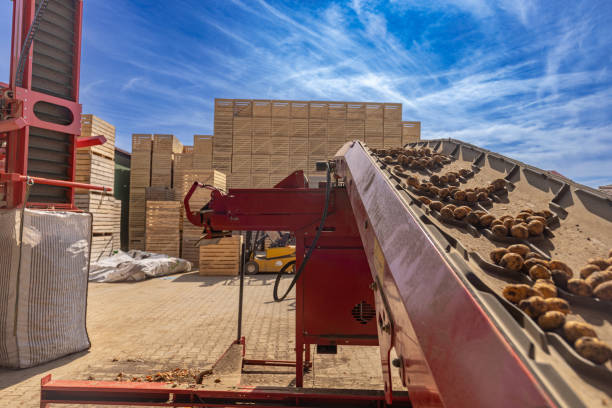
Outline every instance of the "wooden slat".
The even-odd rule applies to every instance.
[[[117,200],[111,195],[95,191],[88,191],[83,194],[75,194],[74,201],[77,208],[92,214],[92,231],[94,234],[103,233],[112,233],[120,227],[120,221],[116,216],[116,203],[119,202],[119,212],[121,200]]]
[[[179,227],[181,212],[181,203],[178,201],[148,201],[146,204],[146,222],[145,245],[146,250],[150,252],[165,254],[169,256],[176,257],[180,257],[180,231]]]
[[[113,188],[114,184],[114,177],[115,167],[113,159],[101,155],[95,151],[89,150],[83,150],[79,149],[77,152],[76,157],[75,182],[99,185]],[[82,193],[88,191],[83,189],[76,189],[75,192]]]
[[[81,137],[103,136],[106,138],[106,142],[101,145],[87,147],[79,149],[79,151],[91,151],[108,158],[114,161],[115,145],[115,135],[116,131],[114,126],[103,120],[91,114],[83,114],[81,117]]]
[[[200,250],[199,271],[200,275],[217,275],[236,276],[239,270],[240,252],[242,241],[242,236],[234,236],[220,239],[218,244],[201,246]]]

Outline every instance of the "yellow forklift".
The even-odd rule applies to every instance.
[[[257,232],[253,244],[248,260],[244,265],[245,274],[253,275],[259,273],[277,273],[282,271],[284,273],[293,273],[295,269],[296,252],[294,240],[290,233],[278,232],[279,237],[272,242],[268,248],[265,247],[266,238],[269,238],[269,234]]]

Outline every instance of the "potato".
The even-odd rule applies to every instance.
[[[541,255],[535,252],[528,252],[528,253],[524,255],[525,260],[532,259],[541,259]]]
[[[443,219],[450,219],[454,218],[454,213],[453,213],[455,205],[446,205],[440,210],[440,214]]]
[[[542,265],[548,268],[548,261],[541,259],[533,257],[532,258],[526,259],[524,263],[523,272],[528,273],[532,266],[536,265],[537,264]]]
[[[486,227],[489,227],[495,218],[493,215],[489,214],[486,214],[480,217],[480,224]]]
[[[555,285],[551,282],[542,279],[538,279],[532,288],[539,293],[539,295],[545,299],[548,298],[553,298],[557,296],[557,290]]]
[[[534,214],[534,211],[533,210],[529,208],[524,208],[526,209],[523,209],[520,211],[528,214]]]
[[[585,279],[593,273],[596,272],[600,271],[600,268],[596,265],[589,264],[584,267],[580,269],[579,273],[581,278]]]
[[[456,191],[453,195],[453,198],[458,201],[466,201],[466,195],[465,191],[459,190],[460,191]]]
[[[599,339],[594,337],[584,336],[576,340],[574,347],[578,353],[578,354],[596,364],[603,364],[612,358],[612,350],[606,343]]]
[[[594,296],[601,299],[606,300],[612,300],[612,281],[608,281],[598,285],[593,291]]]
[[[604,270],[610,266],[608,262],[605,259],[601,258],[592,258],[588,260],[588,263],[591,264],[598,266],[600,270]]]
[[[495,236],[499,237],[503,237],[507,236],[507,228],[503,225],[495,225],[493,226],[492,227],[492,231]]]
[[[546,312],[546,304],[543,298],[539,296],[532,296],[519,302],[519,308],[529,316],[534,319],[535,319],[542,314]]]
[[[383,159],[384,162],[388,164],[390,164],[394,162],[393,158],[390,156],[385,156]]]
[[[517,254],[510,252],[502,256],[500,260],[499,265],[505,268],[509,269],[513,271],[519,271],[523,264],[523,260],[521,256]]]
[[[473,203],[477,201],[477,194],[474,192],[466,192],[466,201]]]
[[[426,205],[428,205],[430,204],[432,200],[424,196],[420,196],[416,198],[421,202]]]
[[[556,297],[546,298],[545,301],[547,311],[558,311],[566,315],[570,313],[570,308],[569,304],[566,300]]]
[[[493,181],[492,180],[491,184],[497,192],[498,189],[499,190],[503,189],[506,185],[506,180],[502,179],[497,179]]]
[[[521,244],[513,244],[515,245],[511,245],[506,249],[511,252],[516,253],[522,256],[523,258],[530,250],[530,249],[527,245]]]
[[[546,279],[551,278],[551,273],[549,269],[543,265],[539,264],[536,264],[530,268],[529,271],[529,275],[532,279],[536,280],[537,279]]]
[[[429,204],[430,209],[437,211],[440,211],[444,205],[442,202],[438,201],[431,201]]]
[[[556,311],[548,311],[538,317],[538,325],[544,330],[548,331],[556,329],[560,327],[564,324],[565,320],[565,316],[562,312]]]
[[[518,224],[511,227],[511,235],[516,238],[521,239],[527,239],[529,236],[529,231],[527,227],[522,224]]]
[[[514,218],[519,219],[525,221],[527,218],[531,216],[531,214],[523,212],[521,212]]]
[[[591,296],[592,292],[592,288],[585,280],[578,278],[568,279],[567,285],[568,291],[576,295],[583,296]]]
[[[576,341],[578,339],[585,336],[590,337],[597,337],[596,333],[590,324],[582,322],[574,321],[569,321],[564,324],[563,329],[564,336],[569,343],[573,345]]]
[[[526,221],[529,223],[530,222],[535,221],[539,221],[543,224],[546,225],[546,219],[543,217],[539,216],[535,216],[531,215],[533,216],[528,217]]]
[[[434,194],[434,195],[438,196],[439,194],[440,189],[438,187],[432,186],[430,187],[429,188],[430,193]]]
[[[453,213],[455,218],[459,220],[464,219],[471,211],[471,209],[469,207],[465,206],[460,206],[455,209]]]
[[[443,199],[449,196],[450,192],[447,188],[443,188],[439,190],[438,196],[442,199]]]
[[[501,259],[505,254],[509,253],[508,249],[504,248],[496,248],[490,252],[490,258],[495,264],[499,264],[499,263]]]
[[[470,212],[465,218],[465,221],[470,224],[474,226],[479,226],[480,224],[480,220],[479,216],[475,213],[474,212]]]
[[[605,282],[612,280],[612,271],[602,271],[598,272],[595,272],[591,274],[587,279],[586,277],[586,283],[593,289]]]
[[[551,271],[551,277],[556,286],[562,289],[567,290],[567,283],[569,279],[566,273],[563,271],[556,269],[552,270]]]
[[[535,220],[529,222],[527,226],[529,235],[532,236],[537,236],[542,235],[542,234],[544,230],[544,225],[542,222]]]
[[[448,182],[451,183],[455,183],[457,179],[457,174],[453,173],[448,173],[447,176]]]
[[[518,304],[522,300],[534,296],[538,296],[538,293],[532,288],[528,285],[524,284],[512,284],[510,285],[506,285],[502,291],[504,298],[513,303]]]
[[[560,261],[556,260],[551,260],[548,265],[549,269],[554,270],[552,269],[556,269],[564,271],[568,276],[568,278],[572,278],[573,276],[573,272],[571,268],[564,263]]]
[[[478,192],[476,197],[477,201],[482,202],[487,201],[488,199],[488,193],[486,192]]]

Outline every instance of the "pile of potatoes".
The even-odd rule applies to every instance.
[[[407,149],[398,148],[394,149],[374,149],[374,153],[381,158],[387,164],[397,164],[406,169],[420,170],[421,169],[430,169],[450,163],[451,159],[446,155],[439,153],[432,152],[430,148],[416,149]]]
[[[568,281],[567,286],[568,291],[577,295],[586,296],[593,296],[605,300],[612,300],[612,250],[610,248],[607,259],[599,258],[593,258],[588,260],[588,264],[579,270],[580,278],[575,278]]]
[[[461,177],[466,177],[470,174],[470,170],[466,169],[459,169],[461,170],[447,172],[441,175],[434,174],[430,178],[430,182],[436,186],[443,187],[449,184],[456,184],[458,179]]]
[[[549,219],[553,217],[553,213],[547,210],[535,212],[530,209],[524,209],[518,215],[514,217],[510,215],[504,215],[498,218],[491,216],[482,221],[484,226],[490,228],[494,236],[501,238],[511,236],[520,239],[526,239],[530,237],[539,236],[543,234],[546,225]]]

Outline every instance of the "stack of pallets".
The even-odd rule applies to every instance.
[[[129,228],[129,249],[145,250],[145,223],[146,197],[145,199],[146,188],[151,187],[151,158],[153,143],[153,138],[151,134],[132,134],[132,148],[130,178]]]
[[[83,183],[102,185],[113,189],[115,169],[114,159],[115,147],[115,127],[105,121],[91,114],[84,114],[81,119],[81,137],[104,136],[106,140],[105,144],[78,149],[76,157],[75,181]],[[91,213],[93,218],[92,231],[91,260],[95,261],[101,257],[110,255],[115,250],[120,249],[120,239],[119,235],[121,211],[121,202],[113,197],[111,193],[81,189],[75,189],[75,205],[80,209]]]
[[[146,201],[146,216],[145,251],[163,254],[173,257],[180,257],[180,229],[179,224],[181,216],[181,209],[180,202],[176,201]]]
[[[216,243],[209,245],[200,246],[199,271],[199,275],[215,275],[234,276],[238,275],[240,259],[240,251],[242,243],[242,236],[238,235],[235,236],[218,239]]]

